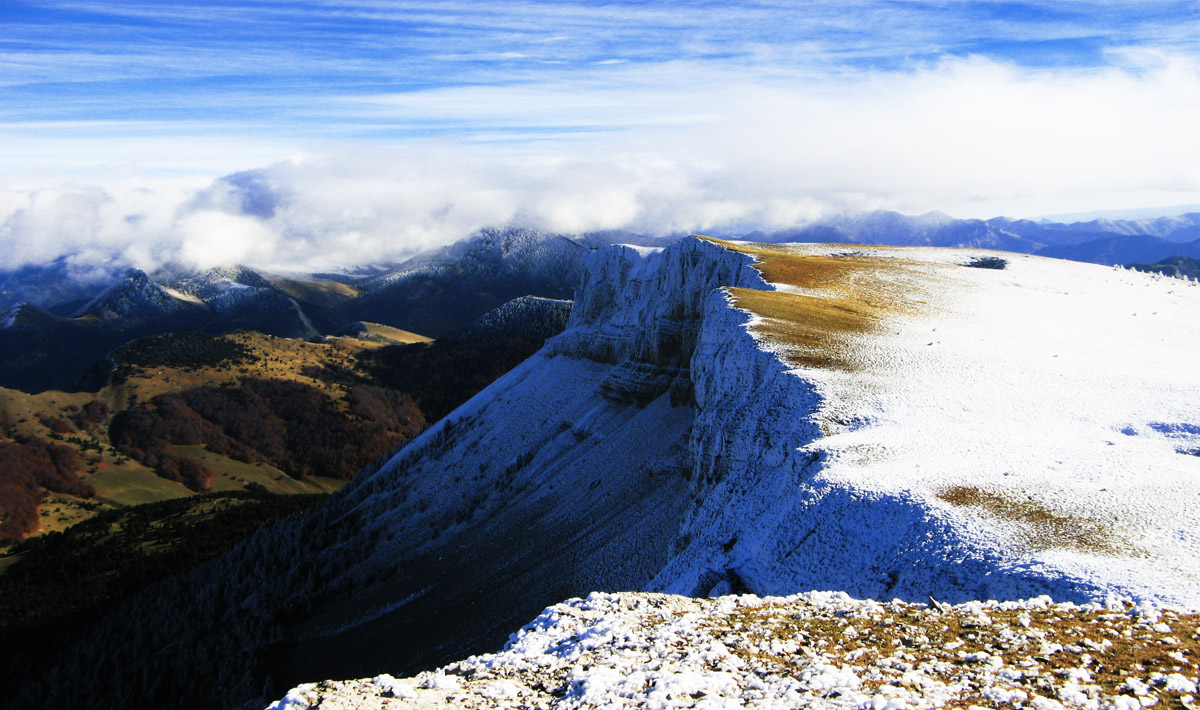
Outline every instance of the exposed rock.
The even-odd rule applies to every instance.
[[[1200,682],[1196,659],[1177,647],[1194,648],[1198,616],[1129,607],[1119,602],[1085,605],[1053,604],[1049,598],[930,607],[916,603],[859,601],[842,594],[814,593],[781,598],[745,596],[699,599],[650,594],[596,594],[552,606],[511,637],[503,652],[473,657],[402,680],[386,674],[360,680],[313,683],[296,687],[267,710],[322,710],[552,708],[559,710],[594,708],[943,708],[984,702],[1050,708],[1144,708],[1160,703],[1191,705]]]

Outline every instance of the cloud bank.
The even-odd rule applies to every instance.
[[[308,148],[269,162],[238,164],[239,156],[262,157],[257,136],[215,136],[211,147],[232,167],[223,178],[140,176],[162,160],[162,141],[97,143],[97,162],[121,168],[70,181],[28,173],[0,178],[0,267],[13,268],[73,253],[81,261],[116,258],[146,269],[171,260],[201,267],[232,263],[278,268],[312,269],[396,259],[458,239],[481,227],[517,224],[566,233],[618,228],[650,233],[733,231],[790,226],[836,212],[885,208],[914,213],[937,209],[962,217],[1018,216],[1200,202],[1200,67],[1186,55],[1140,50],[1113,57],[1110,66],[1095,68],[1031,68],[983,57],[947,58],[910,67],[830,75],[738,69],[698,62],[606,66],[591,73],[497,86],[460,86],[343,97],[338,105],[358,122],[461,127],[432,137],[343,143],[313,141]]]

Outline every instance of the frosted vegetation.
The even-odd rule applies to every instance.
[[[1195,614],[1178,614],[1112,600],[1091,604],[1053,603],[1047,596],[1019,602],[972,602],[956,606],[855,600],[841,593],[812,593],[780,598],[745,596],[699,599],[665,595],[596,593],[550,607],[512,637],[502,652],[478,656],[403,680],[386,675],[354,681],[306,684],[292,690],[268,710],[400,708],[642,708],[662,710],[673,708],[847,708],[889,710],[958,707],[1027,707],[1039,710],[1164,707],[1190,707],[1196,698],[1200,635]]]

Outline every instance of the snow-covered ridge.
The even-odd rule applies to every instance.
[[[854,368],[797,366],[788,373],[805,386],[769,406],[756,389],[758,412],[794,412],[756,417],[732,441],[732,448],[793,429],[781,450],[791,452],[783,468],[765,463],[766,453],[754,446],[733,469],[741,477],[759,467],[764,477],[747,479],[737,488],[785,501],[760,503],[777,516],[742,564],[755,590],[783,593],[809,587],[845,589],[866,596],[920,597],[921,589],[957,598],[951,587],[978,598],[1011,598],[1047,592],[1058,598],[1096,597],[1108,590],[1192,608],[1200,606],[1200,547],[1196,501],[1200,496],[1200,462],[1192,453],[1200,444],[1200,373],[1188,365],[1200,341],[1200,287],[1119,270],[1008,253],[1004,269],[965,268],[986,253],[947,249],[855,248],[808,245],[782,249],[800,274],[806,261],[834,257],[855,263],[848,282],[812,288],[820,279],[779,287],[828,301],[849,296],[862,304],[883,294],[894,311],[862,333],[839,338]],[[761,343],[787,360],[787,346],[765,328],[754,328]],[[799,426],[794,404],[815,395],[815,409],[804,418],[820,431]],[[797,480],[768,495],[773,469],[795,471]]]
[[[208,308],[203,301],[195,296],[152,282],[144,272],[130,268],[121,280],[103,291],[76,313],[75,317],[91,316],[109,320],[120,319],[139,320],[201,314],[207,312]]]
[[[603,386],[609,398],[644,404],[671,390],[676,400],[690,399],[694,382],[690,374],[696,344],[713,305],[707,301],[719,288],[730,286],[772,289],[751,266],[751,259],[701,240],[689,239],[664,249],[620,245],[597,251],[586,261],[584,275],[566,331],[548,344],[546,353],[551,356],[562,355],[616,365]],[[720,304],[715,311],[729,310]]]
[[[416,255],[390,270],[364,279],[355,285],[365,292],[376,292],[415,276],[434,276],[440,274],[462,274],[519,275],[570,282],[578,271],[580,257],[585,247],[561,235],[549,235],[529,229],[508,228],[504,229],[484,229],[473,235],[445,247]]]
[[[899,284],[920,283],[926,311],[898,313],[855,341],[865,366],[858,372],[789,366],[770,342],[750,333],[761,318],[733,306],[727,287],[769,288],[747,254],[690,238],[660,251],[616,246],[592,254],[568,326],[545,349],[416,440],[378,473],[353,483],[347,502],[384,536],[384,558],[437,548],[442,529],[475,538],[519,508],[541,518],[576,514],[572,504],[599,512],[651,495],[668,496],[634,527],[610,528],[589,520],[582,528],[643,555],[638,564],[586,572],[599,582],[696,595],[747,590],[771,595],[830,588],[863,597],[1018,598],[1041,595],[1083,601],[1115,593],[1200,608],[1197,458],[1185,453],[1200,445],[1200,376],[1188,367],[1188,343],[1200,343],[1188,313],[1200,312],[1200,289],[1121,270],[1013,255],[1006,270],[968,268],[971,258],[995,253],[942,249],[875,249],[870,258],[903,264]],[[1113,325],[1113,307],[1124,301],[1159,315],[1142,319],[1145,329],[1124,332]],[[863,259],[863,249],[815,245],[795,249],[828,258]],[[1085,415],[1043,400],[1073,396],[1096,410]],[[574,575],[594,564],[585,556],[572,563]],[[1139,488],[1172,500],[1139,500]],[[1072,345],[1056,359],[1042,348]],[[1050,430],[1038,430],[1041,415],[1053,416]],[[1123,516],[1141,529],[1114,529]],[[447,475],[465,482],[448,489]],[[1121,397],[1103,405],[1107,391]]]
[[[498,646],[497,631],[515,628],[552,601],[604,589],[637,589],[702,597],[733,592],[783,596],[812,589],[844,592],[858,598],[927,600],[1054,598],[1083,604],[1117,596],[1187,608],[1200,608],[1197,463],[1200,375],[1187,368],[1199,339],[1200,287],[1122,270],[977,250],[901,249],[815,245],[781,248],[795,264],[754,263],[753,249],[691,238],[661,250],[614,247],[593,253],[567,329],[534,356],[416,439],[374,475],[358,477],[322,514],[325,528],[341,532],[302,565],[356,591],[323,605],[289,632],[289,643],[304,659],[330,657],[302,677],[354,674],[326,670],[353,649],[435,617],[455,617],[456,631],[433,630],[390,648],[387,664],[412,664],[425,645],[466,655]],[[905,307],[872,301],[867,326],[837,333],[846,362],[825,367],[794,363],[776,316],[749,311],[745,288],[816,311],[894,294]],[[1005,258],[1004,269],[969,267],[977,257]]]
[[[698,599],[666,595],[595,593],[550,607],[514,635],[499,653],[477,656],[402,680],[386,674],[356,681],[313,683],[296,687],[267,710],[407,708],[669,708],[934,708],[987,702],[1018,707],[1138,710],[1161,702],[1191,704],[1200,681],[1194,650],[1197,617],[1113,602],[1084,605],[1055,604],[1047,597],[1011,602],[974,602],[957,606],[855,600],[842,593],[810,593],[781,598],[744,596]],[[1137,651],[1129,653],[1130,638],[1137,636]]]

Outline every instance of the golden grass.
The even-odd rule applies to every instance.
[[[366,347],[380,346],[390,344],[401,344],[424,343],[433,342],[432,338],[398,328],[381,324],[364,321],[369,335],[385,342],[373,342],[369,340],[364,341],[353,336],[348,336],[337,340],[345,339],[358,340]]]
[[[96,499],[115,506],[136,505],[192,495],[193,493],[181,484],[158,477],[153,470],[135,461],[126,460],[119,464],[110,464],[99,469],[97,473],[84,476],[85,480],[96,488]]]
[[[108,386],[96,393],[50,391],[32,394],[0,387],[0,437],[36,436],[76,450],[83,465],[82,478],[96,488],[96,498],[90,503],[56,494],[40,508],[40,529],[33,535],[62,530],[107,508],[134,505],[194,495],[181,484],[158,477],[153,470],[111,450],[104,423],[64,436],[54,435],[38,417],[64,417],[68,406],[80,407],[94,399],[106,403],[113,415],[138,402],[148,402],[158,395],[202,387],[236,383],[241,375],[298,382],[317,388],[341,408],[346,408],[344,388],[304,373],[325,367],[359,372],[358,355],[363,351],[380,347],[380,343],[347,338],[324,344],[277,337],[246,331],[221,336],[244,345],[259,359],[255,363],[228,369],[159,367],[136,370],[122,383]],[[300,482],[269,466],[253,467],[211,453],[200,447],[180,447],[185,454],[200,460],[216,473],[212,490],[235,490],[250,482],[260,483],[272,492],[293,494],[326,493],[339,489],[344,482],[333,479],[310,478]],[[407,342],[421,342],[427,338],[382,325],[388,337]],[[89,441],[99,445],[100,451],[86,445]]]
[[[369,325],[369,331],[374,334],[396,343],[404,344],[432,342],[432,338],[401,329],[385,325],[373,323]]]
[[[324,305],[336,305],[342,301],[357,297],[360,293],[351,285],[335,281],[300,278],[294,278],[272,275],[265,275],[266,280],[289,296],[302,301],[308,301]]]
[[[52,494],[39,506],[39,527],[36,534],[43,534],[63,531],[75,524],[91,517],[97,512],[95,508],[91,506],[86,507],[77,499],[67,495]]]
[[[1003,520],[1019,524],[1023,528],[1022,541],[1034,549],[1067,548],[1091,553],[1112,554],[1119,552],[1120,545],[1099,521],[1083,519],[1050,509],[1033,500],[1023,500],[969,486],[956,486],[944,490],[938,494],[939,498],[955,506],[976,509]]]
[[[751,289],[736,288],[730,290],[736,306],[750,311],[763,318],[764,322],[754,327],[753,332],[773,343],[784,346],[783,354],[790,365],[848,370],[852,370],[856,367],[846,335],[869,332],[878,315],[844,300]]]
[[[780,349],[782,355],[790,365],[847,370],[859,369],[852,347],[853,337],[872,333],[891,315],[917,312],[926,302],[921,280],[928,277],[916,273],[917,261],[852,253],[836,256],[812,254],[801,248],[776,245],[740,244],[704,237],[700,237],[724,248],[754,257],[755,267],[769,283],[792,288],[801,292],[730,289],[736,306],[748,310],[764,319],[752,332]],[[929,269],[929,264],[920,263],[921,270]]]
[[[171,452],[198,461],[213,471],[214,477],[211,487],[212,492],[242,490],[249,483],[257,483],[273,493],[284,494],[312,494],[329,493],[341,487],[346,482],[326,477],[307,477],[303,480],[294,479],[275,467],[265,464],[253,464],[237,461],[209,451],[202,445],[172,445]]]
[[[805,659],[805,649],[855,659],[848,665],[879,670],[872,679],[860,671],[866,690],[875,691],[885,685],[896,685],[907,669],[881,666],[879,661],[904,651],[907,662],[928,677],[953,684],[972,668],[967,654],[989,653],[1023,669],[1024,673],[1010,683],[1031,693],[1054,696],[1066,670],[1085,666],[1091,674],[1091,683],[1110,697],[1130,692],[1121,688],[1128,677],[1143,679],[1152,673],[1179,673],[1194,678],[1200,671],[1200,615],[1163,610],[1161,619],[1171,630],[1158,632],[1123,610],[1117,612],[1051,607],[1032,609],[986,609],[986,619],[956,607],[943,612],[921,605],[909,605],[880,613],[856,612],[846,615],[825,612],[809,613],[804,602],[740,608],[728,614],[714,617],[704,625],[718,638],[745,633],[756,641],[751,648],[732,643],[732,651],[750,664],[783,676],[794,675]],[[969,692],[953,699],[946,707],[1010,707]],[[770,639],[799,642],[800,654],[777,654],[762,650]],[[1170,707],[1182,707],[1182,693],[1157,689],[1154,693]],[[856,633],[845,633],[852,625]]]

